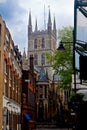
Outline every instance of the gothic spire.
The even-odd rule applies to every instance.
[[[31,10],[29,13],[29,20],[28,29],[29,33],[32,32],[32,27],[31,16]]]
[[[36,32],[38,30],[37,23],[37,19],[36,17],[35,29]]]
[[[53,29],[54,34],[56,35],[56,27],[55,16],[54,17]]]
[[[50,10],[49,8],[49,12],[48,21],[48,31],[51,31],[52,27],[51,18]]]
[[[49,13],[48,20],[48,24],[51,24],[51,17],[50,10],[49,8]]]
[[[25,49],[24,47],[23,58],[26,59],[26,54]]]

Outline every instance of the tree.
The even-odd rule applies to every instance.
[[[72,36],[73,32],[73,28],[70,26],[68,27],[64,27],[61,29],[59,29],[58,34],[58,39],[62,40],[65,50],[63,51],[56,50],[52,53],[54,54],[46,53],[46,55],[48,63],[50,63],[58,75],[59,75],[61,83],[60,86],[61,87],[64,89],[71,89],[72,73],[73,73],[73,34]],[[72,43],[68,43],[71,42],[72,42]]]

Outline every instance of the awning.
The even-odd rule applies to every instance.
[[[31,118],[29,114],[25,113],[24,112],[24,117],[28,120],[32,119]]]

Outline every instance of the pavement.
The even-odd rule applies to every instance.
[[[36,128],[38,129],[34,129],[37,130],[72,130],[72,128]]]
[[[40,123],[36,125],[36,129],[34,130],[73,130],[73,128],[64,127],[63,129],[63,127],[61,128],[56,126],[56,124],[51,124],[53,123],[48,124],[50,123],[46,124],[45,123],[43,124]]]

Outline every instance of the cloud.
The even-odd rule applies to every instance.
[[[17,43],[23,52],[22,45],[22,44],[24,45],[23,41],[24,43],[24,41],[27,42],[23,39],[26,39],[24,38],[28,36],[24,36],[27,34],[23,33],[26,31],[23,29],[26,29],[24,19],[25,17],[22,16],[26,16],[26,10],[19,5],[19,3],[11,0],[7,0],[7,1],[0,4],[0,13],[3,19],[6,23],[6,24],[9,29],[12,36],[13,40],[15,43],[16,45]]]
[[[6,2],[6,0],[0,0],[0,3],[2,3]]]
[[[5,20],[10,20],[8,21],[13,20],[19,18],[16,16],[21,16],[21,14],[25,13],[25,10],[20,7],[19,5],[20,4],[16,2],[11,0],[7,0],[7,1],[0,4],[0,12],[4,19],[5,17]]]
[[[48,20],[48,15],[49,7],[50,5],[51,16],[52,22],[55,14],[57,29],[63,26],[73,25],[73,15],[72,17],[73,11],[73,2],[74,4],[73,0],[66,0],[66,3],[65,0],[58,1],[56,0],[24,0],[16,0],[18,1],[12,0],[0,0],[0,13],[3,19],[6,23],[6,24],[10,31],[14,42],[16,45],[17,43],[21,51],[23,51],[23,48],[26,47],[27,47],[28,42],[27,31],[28,33],[28,29],[29,11],[31,10],[32,19],[33,31],[35,28],[35,21],[37,16],[37,19],[38,29],[42,30],[43,29],[44,29],[44,24],[46,24],[45,26],[47,26]],[[44,7],[45,5],[45,9],[44,11]]]

